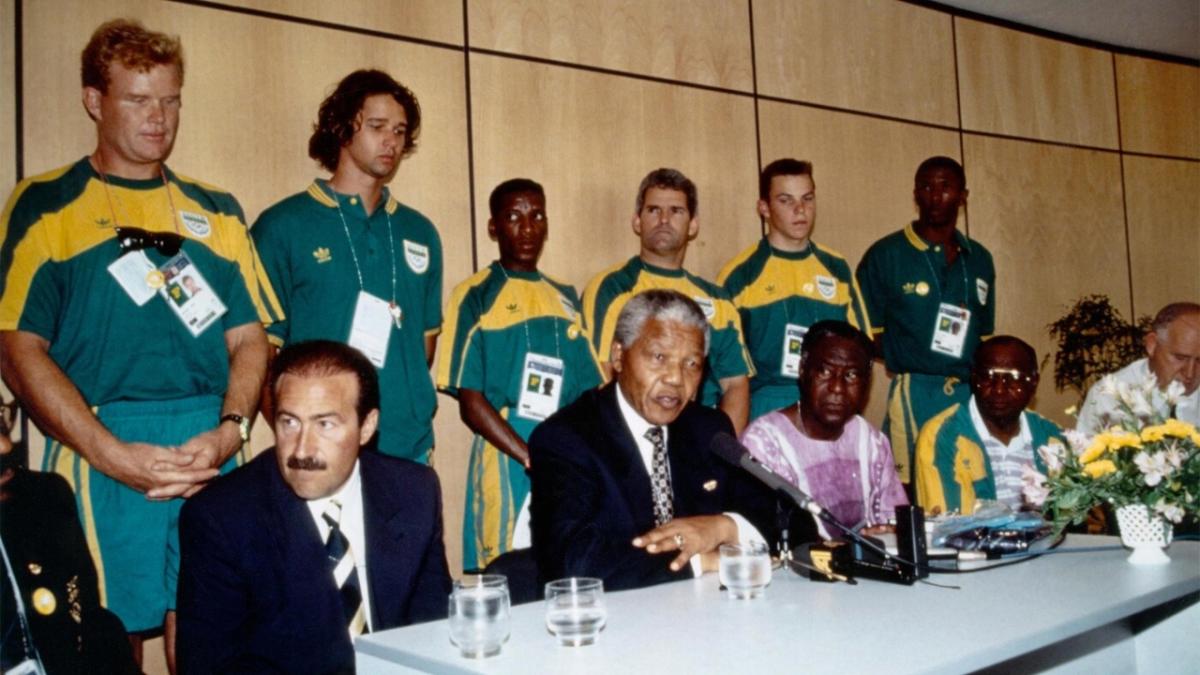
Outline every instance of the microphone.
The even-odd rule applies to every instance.
[[[728,464],[742,468],[774,491],[783,493],[802,509],[822,519],[833,518],[822,506],[793,484],[782,478],[756,460],[736,438],[726,432],[720,432],[714,436],[710,445],[710,450]]]
[[[776,474],[756,460],[740,442],[730,434],[722,432],[715,435],[710,445],[710,450],[728,464],[741,468],[775,491],[783,493],[802,509],[838,528],[853,542],[840,550],[842,543],[836,542],[832,549],[825,547],[826,555],[831,555],[830,570],[848,577],[856,574],[886,581],[910,585],[918,578],[928,576],[928,564],[923,557],[924,549],[923,519],[919,507],[914,507],[918,521],[917,532],[921,539],[919,563],[911,561],[915,551],[906,551],[906,559],[889,554],[879,540],[861,534],[841,522],[812,498],[797,487]],[[818,571],[829,576],[824,569]]]

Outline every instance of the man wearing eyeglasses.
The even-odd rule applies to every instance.
[[[180,41],[126,19],[100,25],[82,53],[82,100],[98,132],[95,152],[69,166],[23,181],[15,189],[0,224],[0,367],[5,381],[48,437],[42,469],[62,474],[75,489],[84,530],[100,576],[101,599],[123,622],[140,657],[142,636],[165,627],[168,664],[173,660],[173,612],[178,564],[176,523],[181,503],[221,471],[232,469],[246,441],[264,377],[268,346],[262,325],[279,318],[279,307],[257,261],[240,206],[231,194],[177,174],[166,166],[178,127],[184,69]],[[207,291],[191,297],[178,284],[187,276]]]
[[[922,428],[917,441],[916,462],[917,501],[931,514],[957,511],[967,515],[973,512],[977,500],[996,500],[1016,510],[1022,506],[1022,472],[1031,464],[1044,474],[1047,468],[1036,449],[1048,443],[1066,444],[1060,428],[1054,423],[1026,408],[1035,394],[1039,380],[1036,353],[1030,345],[1013,336],[997,336],[985,342],[976,350],[970,378],[971,398],[964,404],[954,404],[933,418]]]

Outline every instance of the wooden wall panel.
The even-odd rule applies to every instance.
[[[913,176],[920,162],[933,155],[959,156],[958,133],[920,126],[766,101],[760,104],[760,128],[763,164],[785,156],[812,161],[817,189],[817,219],[813,239],[841,253],[854,269],[869,246],[877,239],[900,228],[917,216],[913,198]],[[874,374],[871,398],[865,416],[875,424],[881,424],[885,410],[888,380],[881,366]],[[757,187],[742,200],[748,216],[752,214],[757,194]],[[965,226],[960,214],[960,227]]]
[[[969,173],[972,236],[991,250],[996,264],[997,334],[1012,334],[1028,341],[1043,359],[1051,345],[1046,326],[1061,316],[1082,295],[1094,293],[1106,294],[1125,314],[1130,302],[1121,197],[1120,163],[1117,154],[968,135],[965,140],[965,157]],[[1043,369],[1036,406],[1041,413],[1061,423],[1074,424],[1063,409],[1077,403],[1072,392],[1061,394],[1054,392],[1052,362]]]
[[[16,98],[15,81],[13,77],[16,57],[13,38],[14,34],[15,18],[14,6],[12,2],[2,2],[0,6],[0,189],[6,198],[17,180],[16,163],[15,102]]]
[[[1128,156],[1123,160],[1135,310],[1138,315],[1153,314],[1164,305],[1174,301],[1200,300],[1200,163]]]
[[[1118,147],[1115,94],[1111,56],[1109,52],[1074,45],[965,19],[955,19],[963,128],[967,129],[1114,149]]]
[[[291,16],[338,24],[459,45],[463,45],[463,26],[462,3],[444,0],[405,0],[401,2],[380,2],[376,0],[343,0],[337,3],[324,0],[225,0],[225,4],[233,5]]]
[[[1200,157],[1200,68],[1121,55],[1116,55],[1118,101],[1120,105],[1122,148],[1127,151],[1194,157]]]
[[[650,170],[665,166],[680,169],[698,185],[700,233],[689,247],[686,267],[712,280],[724,262],[760,236],[752,202],[756,189],[754,109],[749,98],[486,56],[472,56],[471,75],[474,122],[477,231],[480,265],[495,258],[498,251],[486,235],[487,195],[500,181],[517,176],[531,177],[546,187],[551,228],[541,265],[545,271],[581,289],[594,274],[637,253],[638,247],[630,226],[640,181]]]
[[[468,11],[471,46],[751,92],[752,74],[748,3],[743,0],[658,0],[649,3],[638,0],[607,0],[603,2],[563,2],[559,0],[471,0]]]
[[[754,2],[755,53],[760,94],[829,105],[946,125],[958,125],[953,41],[950,15],[890,0],[767,0]]]

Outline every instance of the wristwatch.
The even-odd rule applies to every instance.
[[[233,422],[238,425],[240,437],[243,443],[249,442],[250,432],[250,420],[244,416],[234,413],[230,413],[220,417],[220,423]]]

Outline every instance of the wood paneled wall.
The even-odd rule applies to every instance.
[[[546,185],[552,228],[542,266],[550,273],[579,287],[594,273],[637,250],[629,225],[638,181],[652,168],[675,165],[699,184],[701,233],[689,250],[688,267],[711,278],[725,261],[761,236],[755,206],[758,163],[789,155],[815,161],[820,215],[815,237],[856,263],[869,243],[913,218],[912,173],[923,158],[942,153],[964,160],[972,199],[959,224],[994,251],[998,270],[999,331],[1020,335],[1046,353],[1045,325],[1081,294],[1105,292],[1124,313],[1150,313],[1169,300],[1200,297],[1200,69],[1062,42],[893,0],[611,0],[496,0],[380,2],[368,0],[230,0],[202,5],[161,0],[0,0],[0,186],[6,193],[17,177],[16,134],[21,133],[25,176],[76,160],[93,147],[93,129],[79,105],[78,55],[95,25],[114,16],[131,16],[183,37],[188,63],[182,129],[171,164],[180,171],[234,190],[252,220],[269,204],[304,187],[319,172],[305,150],[319,100],[353,68],[373,66],[388,70],[419,94],[424,116],[420,149],[404,163],[392,187],[398,197],[430,216],[440,229],[446,252],[446,291],[497,254],[486,234],[486,198],[496,182],[522,174]],[[458,567],[468,433],[458,420],[456,402],[443,397],[436,422],[438,448],[433,460],[445,486],[446,541],[453,569]],[[1055,394],[1048,373],[1039,392],[1041,411],[1061,421],[1069,396]],[[886,383],[881,368],[868,416],[879,423]],[[19,63],[25,85],[17,92],[10,76]],[[259,425],[254,444],[269,445],[270,431]],[[24,41],[19,54],[10,38],[19,29]]]

